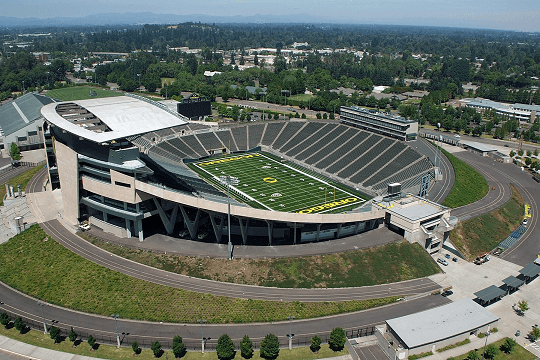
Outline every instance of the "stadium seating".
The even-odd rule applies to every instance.
[[[293,137],[302,127],[306,125],[306,123],[304,122],[288,122],[283,129],[278,137],[271,146],[276,150],[280,149],[283,145]]]
[[[305,163],[312,165],[320,160],[330,153],[334,152],[338,148],[345,142],[358,132],[358,130],[350,128],[340,135],[320,148],[319,150],[313,153],[310,157],[306,158]]]
[[[402,151],[407,147],[397,140],[393,144],[388,147],[382,148],[380,152],[374,153],[374,157],[372,161],[360,171],[358,173],[351,177],[351,181],[357,183],[361,183],[378,172],[382,169],[388,166],[389,162],[393,159]]]
[[[338,173],[338,176],[345,179],[348,178],[358,171],[358,169],[361,169],[369,163],[375,158],[384,150],[388,148],[394,141],[393,139],[384,138],[374,146],[355,161],[353,161],[350,165],[346,166],[343,170]]]
[[[370,134],[370,133],[363,131],[358,131],[355,136],[354,136],[347,141],[344,141],[341,146],[337,147],[335,151],[331,153],[316,164],[319,169],[324,169],[326,168],[344,156],[350,151],[364,141]]]
[[[237,145],[238,150],[248,150],[247,141],[247,130],[245,126],[241,126],[243,127],[235,127],[231,129],[232,134]]]
[[[199,133],[195,135],[199,140],[201,144],[205,147],[206,150],[213,150],[222,149],[224,146],[217,136],[216,136],[214,132],[210,131],[209,132],[205,132]]]
[[[286,123],[282,122],[277,122],[279,123],[271,123],[267,124],[267,126],[261,142],[262,145],[270,146],[276,139],[282,129]]]
[[[279,149],[283,154],[296,146],[322,128],[325,125],[322,123],[314,122],[310,122],[303,128],[298,133]],[[250,135],[251,133],[251,127],[250,129]]]
[[[266,124],[257,124],[249,126],[248,130],[249,134],[248,143],[248,149],[251,149],[256,147],[260,144],[263,133],[266,126]]]
[[[172,130],[146,134],[133,140],[137,146],[147,149],[150,157],[163,164],[166,169],[176,174],[187,184],[196,189],[200,195],[208,198],[219,197],[221,193],[185,168],[181,159],[208,156],[208,151],[225,147],[233,151],[242,151],[264,145],[293,158],[292,166],[305,166],[320,171],[322,178],[335,175],[345,181],[349,181],[365,191],[385,192],[388,183],[401,182],[403,190],[419,185],[423,175],[428,174],[434,178],[432,163],[415,150],[409,147],[405,143],[360,129],[333,122],[311,121],[292,121],[290,122],[271,122],[252,124],[238,124],[228,128],[212,129],[202,124],[193,123],[176,127]],[[196,128],[194,135],[189,132]],[[170,138],[164,142],[163,136]],[[172,139],[170,133],[177,136]],[[213,184],[219,188],[221,184]]]
[[[154,133],[161,138],[162,138],[166,137],[170,135],[174,135],[175,133],[172,129],[168,128],[167,129],[163,129],[155,131]]]
[[[183,136],[182,139],[198,156],[199,157],[207,156],[208,154],[204,148],[202,146],[194,135],[186,135],[188,136]]]
[[[347,126],[339,125],[329,129],[330,131],[325,135],[314,141],[311,146],[308,147],[296,156],[296,158],[303,161],[304,160],[313,154],[313,152],[317,151],[348,128]]]
[[[227,130],[216,131],[215,133],[216,135],[221,141],[226,148],[233,152],[238,151],[238,149],[234,140],[231,133],[230,129],[225,129]]]

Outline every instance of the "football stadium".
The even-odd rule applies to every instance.
[[[135,95],[52,103],[42,108],[49,175],[53,189],[61,189],[64,206],[63,220],[71,225],[87,220],[94,226],[120,237],[143,239],[157,233],[207,242],[227,243],[229,230],[234,245],[284,245],[336,239],[385,226],[422,245],[430,252],[438,251],[453,225],[447,208],[418,196],[419,191],[434,178],[434,168],[431,161],[401,140],[338,121],[299,120],[239,123],[227,126],[210,126],[201,122],[194,122],[157,102]]]

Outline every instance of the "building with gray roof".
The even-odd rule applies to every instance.
[[[1,138],[0,148],[10,149],[11,143],[16,143],[21,150],[29,150],[43,146],[43,132],[42,128],[44,119],[40,112],[41,108],[45,105],[54,102],[51,98],[35,93],[28,93],[12,101],[0,106],[0,132]]]
[[[463,299],[442,306],[402,317],[386,320],[386,331],[384,335],[386,339],[391,341],[396,347],[406,353],[405,357],[412,355],[435,350],[467,339],[471,335],[476,335],[496,326],[499,320],[497,316],[470,299]]]

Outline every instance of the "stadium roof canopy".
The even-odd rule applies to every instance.
[[[120,96],[116,97],[102,98],[55,103],[43,107],[41,111],[44,117],[52,124],[72,134],[97,143],[102,143],[185,124],[187,119],[181,115],[168,110],[166,106],[153,101],[137,97]]]
[[[26,126],[41,117],[40,109],[45,105],[53,102],[53,100],[45,96],[40,95],[36,93],[30,93],[24,95],[13,101],[7,103],[0,107],[0,128],[4,136],[8,136]]]
[[[483,327],[498,320],[498,317],[483,307],[479,305],[470,299],[463,299],[442,306],[405,316],[388,320],[386,322],[398,337],[403,341],[405,346],[410,349],[436,342]]]

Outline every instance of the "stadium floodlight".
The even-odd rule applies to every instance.
[[[230,186],[233,185],[238,185],[240,180],[236,177],[232,177],[228,175],[226,176],[220,176],[220,180],[222,183],[227,185],[228,207],[228,246],[229,260],[232,260],[232,252],[233,248],[231,240],[231,230],[230,209],[230,203],[231,205],[230,196]]]

